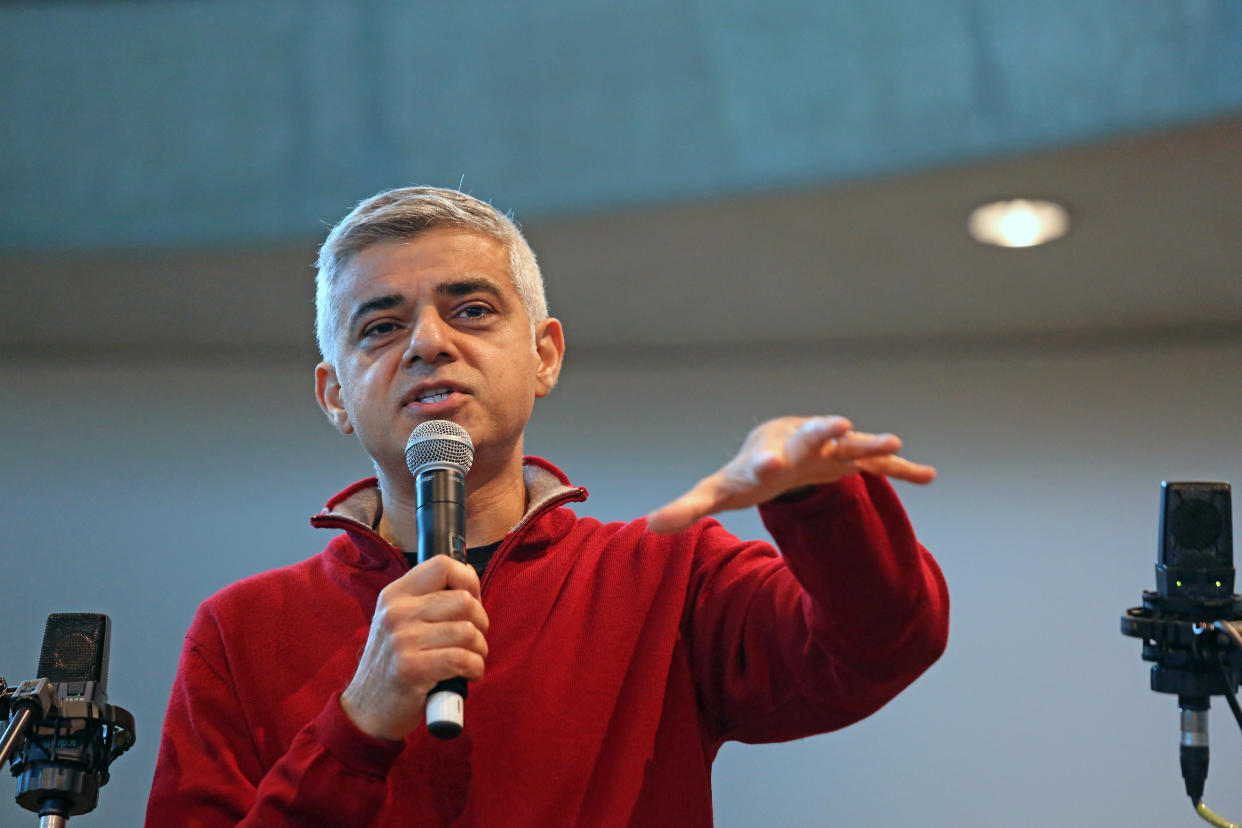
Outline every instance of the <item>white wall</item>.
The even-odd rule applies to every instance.
[[[927,489],[899,486],[916,527],[945,570],[954,603],[949,651],[927,675],[875,717],[844,731],[783,746],[726,746],[714,769],[718,825],[765,824],[877,826],[907,822],[943,826],[1191,823],[1176,764],[1176,700],[1150,693],[1137,641],[1120,636],[1118,617],[1152,582],[1160,479],[1239,479],[1242,461],[1242,342],[1064,350],[873,355],[820,350],[689,355],[655,350],[570,359],[562,385],[535,414],[527,449],[551,458],[593,493],[581,510],[606,518],[634,517],[673,496],[726,458],[752,423],[771,414],[821,411],[847,413],[863,428],[898,431],[910,457],[938,465],[942,477]],[[113,616],[111,699],[136,714],[139,744],[119,761],[96,814],[80,818],[84,826],[134,826],[141,817],[182,634],[198,601],[233,579],[314,554],[326,539],[306,523],[328,495],[369,471],[360,449],[331,431],[312,402],[309,363],[150,359],[127,363],[57,360],[0,362],[0,487],[7,543],[0,595],[0,674],[12,682],[32,676],[47,613],[100,610]],[[1223,703],[1213,713],[1214,764],[1205,800],[1228,818],[1242,818],[1242,792],[1235,787],[1242,743]],[[0,823],[33,826],[37,819],[13,805],[8,774],[0,785]],[[726,516],[732,530],[751,537],[763,532],[753,513]]]

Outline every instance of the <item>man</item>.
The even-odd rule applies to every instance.
[[[316,367],[316,396],[338,431],[356,435],[374,462],[377,476],[335,496],[313,523],[346,531],[310,560],[236,583],[202,604],[189,632],[171,699],[148,811],[148,824],[277,826],[432,825],[710,825],[710,765],[723,741],[780,741],[845,726],[882,706],[939,656],[947,636],[947,594],[939,569],[915,539],[886,477],[929,483],[935,471],[899,458],[897,437],[856,432],[844,417],[779,418],[752,430],[735,459],[680,498],[633,524],[605,524],[577,517],[564,504],[587,496],[547,462],[522,456],[522,435],[535,401],[556,385],[565,346],[561,324],[548,316],[535,258],[513,223],[488,205],[455,191],[407,187],[364,200],[332,230],[320,252],[316,328],[324,361]],[[467,480],[467,532],[471,566],[441,556],[410,568],[416,545],[413,483],[403,452],[413,427],[433,419],[453,420],[469,432],[476,452]],[[451,742],[433,739],[422,724],[427,693],[440,679],[470,679],[465,732]],[[785,558],[765,544],[740,542],[705,515],[758,504]]]

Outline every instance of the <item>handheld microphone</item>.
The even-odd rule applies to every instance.
[[[14,713],[4,737],[0,757],[13,750],[12,772],[18,779],[16,800],[25,809],[39,813],[41,827],[62,827],[70,816],[87,813],[97,806],[99,788],[109,781],[108,765],[134,743],[134,718],[128,711],[107,703],[107,677],[110,641],[110,618],[101,614],[69,613],[48,616],[38,669],[38,679],[20,684],[6,700]]]
[[[448,555],[461,562],[466,563],[465,516],[465,478],[473,462],[474,448],[469,435],[461,426],[445,420],[423,422],[412,431],[406,447],[407,465],[415,480],[418,547],[417,556],[420,563],[436,555]],[[441,739],[454,738],[462,732],[464,721],[464,700],[467,695],[467,682],[463,677],[440,681],[427,696],[426,720],[429,733]]]

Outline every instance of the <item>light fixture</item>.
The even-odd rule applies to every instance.
[[[1021,198],[989,202],[973,209],[967,223],[968,233],[980,243],[1003,247],[1030,247],[1046,243],[1064,236],[1069,228],[1069,213],[1064,206],[1048,200]]]

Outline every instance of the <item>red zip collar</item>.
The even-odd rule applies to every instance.
[[[566,503],[585,500],[588,492],[583,488],[577,487],[550,498],[522,519],[512,531],[507,534],[485,569],[480,584],[481,596],[491,581],[496,568],[503,560],[512,547],[516,545],[517,540],[536,518],[548,513]]]
[[[547,461],[537,457],[524,457],[524,465],[535,467],[554,476],[565,487],[526,514],[512,530],[505,536],[484,573],[481,589],[487,585],[495,568],[535,520],[568,502],[583,501],[587,498],[587,490],[582,487],[572,487],[564,473]],[[385,539],[370,525],[353,517],[333,510],[338,505],[367,490],[374,490],[378,498],[378,480],[373,477],[355,483],[330,499],[321,513],[310,518],[313,527],[341,529],[379,544],[389,552],[393,559],[408,569],[408,561],[403,553]]]

